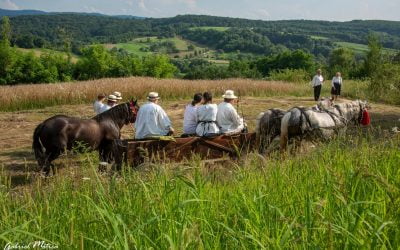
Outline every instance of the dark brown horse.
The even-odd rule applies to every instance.
[[[120,138],[120,131],[124,125],[135,122],[137,113],[139,108],[136,101],[132,101],[115,106],[115,107],[90,119],[83,119],[61,115],[54,116],[46,120],[37,126],[33,135],[33,148],[38,164],[46,174],[49,174],[51,167],[53,167],[52,162],[64,152],[82,144],[92,150],[98,150],[101,161],[111,162],[112,158],[112,151],[111,149],[113,140]]]

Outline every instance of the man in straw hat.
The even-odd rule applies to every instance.
[[[238,114],[236,110],[232,104],[239,98],[235,95],[233,90],[227,90],[223,96],[224,101],[218,105],[217,122],[219,126],[221,133],[226,134],[234,134],[242,132],[244,130],[245,126],[243,119]]]
[[[114,95],[116,97],[117,101],[117,103],[123,99],[122,96],[122,94],[120,92],[116,91],[111,95]]]
[[[137,117],[135,125],[135,139],[140,139],[151,138],[159,136],[173,135],[174,129],[172,127],[171,122],[166,113],[158,104],[160,98],[157,92],[150,92],[147,98],[148,102],[140,107]]]
[[[107,99],[107,104],[103,105],[100,110],[100,113],[102,113],[108,110],[117,105],[117,100],[116,96],[112,95],[109,95]]]

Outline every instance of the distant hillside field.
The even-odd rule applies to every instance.
[[[362,21],[358,20],[347,22],[307,21],[309,20],[267,21],[196,15],[186,15],[169,18],[155,18],[139,19],[83,14],[55,14],[51,15],[32,15],[11,17],[11,24],[13,31],[13,43],[19,47],[27,48],[26,46],[53,48],[61,48],[63,39],[67,39],[71,41],[73,52],[77,53],[82,46],[96,43],[105,44],[115,44],[117,48],[125,48],[129,51],[143,55],[147,46],[137,43],[138,39],[153,37],[159,38],[161,43],[165,38],[175,43],[181,57],[186,45],[190,43],[199,47],[217,51],[221,54],[234,52],[247,53],[255,55],[268,55],[276,53],[286,48],[291,50],[300,49],[309,50],[313,55],[327,57],[338,44],[354,49],[360,53],[363,49],[359,47],[349,46],[349,43],[354,44],[366,45],[368,35],[376,32],[384,48],[400,50],[400,22],[392,21]],[[176,37],[183,38],[186,42],[176,40]]]

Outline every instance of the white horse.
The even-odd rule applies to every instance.
[[[267,149],[272,143],[278,137],[281,133],[281,121],[283,117],[287,112],[281,109],[272,108],[260,113],[257,118],[256,123],[257,144],[260,154],[265,154]],[[331,108],[333,104],[330,98],[324,98],[316,104],[318,105],[313,106],[312,109],[317,111]]]
[[[321,109],[297,107],[291,109],[282,117],[281,125],[280,146],[282,151],[286,150],[286,147],[289,139],[293,137],[300,136],[300,138],[304,138],[306,136],[328,138],[335,134],[340,128],[345,128],[349,123],[353,122],[357,124],[361,121],[363,112],[365,109],[369,109],[368,102],[358,100],[347,103],[337,104],[330,107]]]

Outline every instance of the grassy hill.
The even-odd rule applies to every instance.
[[[48,53],[52,53],[60,55],[62,55],[65,57],[67,57],[67,54],[64,52],[59,51],[55,50],[40,48],[27,49],[23,48],[17,48],[18,50],[22,52],[27,53],[33,52],[35,56],[41,57],[40,56],[43,54]],[[71,58],[72,62],[76,62],[79,58],[80,57],[74,54],[71,54]]]

